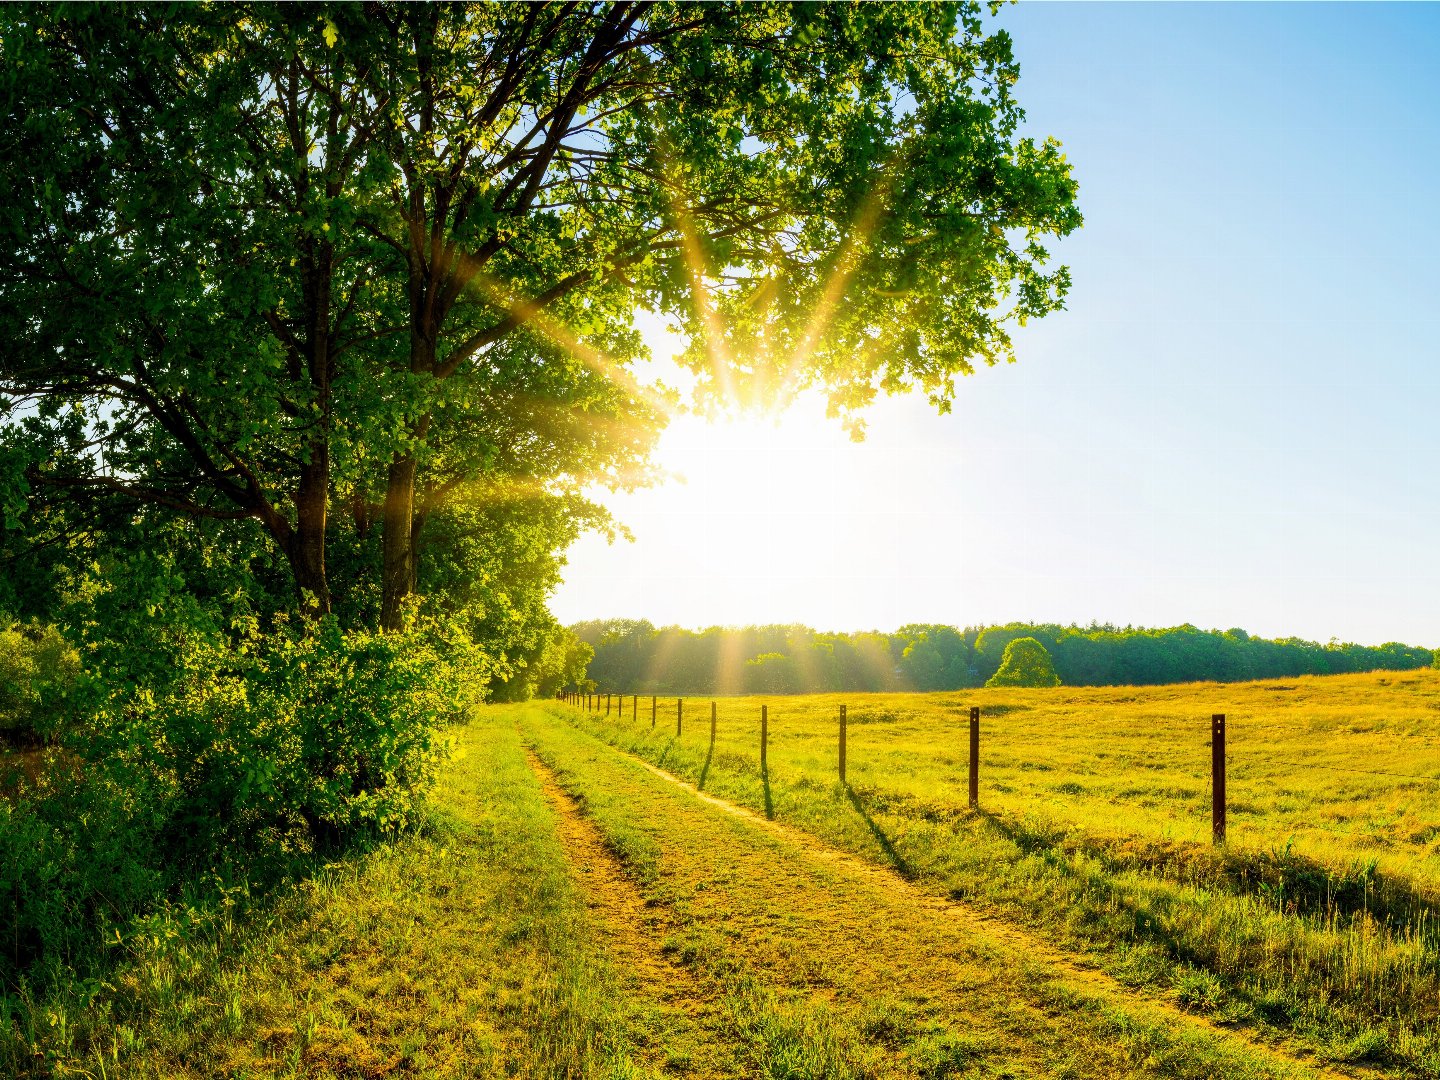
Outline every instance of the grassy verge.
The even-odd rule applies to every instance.
[[[522,709],[522,728],[561,785],[579,801],[652,900],[676,913],[663,947],[709,986],[728,1016],[724,1034],[735,1041],[748,1077],[1115,1076],[1226,1077],[1308,1075],[1307,1066],[1204,1027],[1190,1027],[1146,1003],[1143,995],[1112,994],[1074,980],[959,921],[916,891],[886,875],[839,868],[816,850],[709,807],[626,761],[576,725],[565,707],[545,705]]]
[[[1354,854],[1365,849],[1363,831],[1326,850],[1277,833],[1301,805],[1316,813],[1388,820],[1407,835],[1430,810],[1380,777],[1337,782],[1324,762],[1348,760],[1414,772],[1423,769],[1424,727],[1415,710],[1432,712],[1440,682],[1428,671],[1396,677],[1358,676],[1296,685],[1089,692],[1090,724],[1059,723],[1078,691],[990,691],[982,771],[985,812],[967,810],[957,702],[944,695],[851,697],[850,786],[837,783],[834,763],[836,696],[772,700],[769,769],[762,774],[757,756],[759,699],[721,700],[718,740],[710,744],[707,703],[689,702],[684,734],[676,738],[673,699],[652,729],[648,708],[608,717],[565,708],[570,721],[711,791],[898,870],[940,894],[987,906],[1098,963],[1127,984],[1224,1023],[1252,1026],[1328,1059],[1440,1075],[1440,935],[1430,841],[1421,833],[1408,857],[1393,849],[1383,868]],[[1210,694],[1238,695],[1246,755],[1237,769],[1238,839],[1222,852],[1163,825],[1168,812],[1196,816],[1197,780],[1176,778],[1207,751],[1198,731],[1177,732],[1176,715],[1227,710]],[[1309,706],[1285,705],[1289,711],[1243,711],[1250,698],[1308,694]],[[1259,761],[1283,758],[1311,765],[1259,778]],[[1179,791],[1174,806],[1132,792]],[[1056,802],[1061,787],[1075,791],[1074,801]]]
[[[210,899],[170,903],[108,945],[113,955],[101,978],[80,982],[63,967],[0,995],[0,1076],[32,1077],[631,1076],[648,1075],[630,1058],[626,1016],[645,1015],[617,996],[615,977],[592,931],[551,815],[511,724],[498,713],[486,712],[461,734],[458,755],[437,792],[438,815],[431,827],[310,870],[309,875],[263,897],[249,897],[244,886],[197,891]]]

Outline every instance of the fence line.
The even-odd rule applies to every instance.
[[[1227,763],[1226,714],[1216,713],[1211,716],[1211,819],[1213,844],[1224,845],[1227,837]],[[1358,775],[1440,785],[1440,776],[1405,773],[1331,765],[1319,762],[1298,762],[1270,757],[1266,762],[1298,769],[1316,768]],[[980,807],[979,788],[980,706],[969,706],[968,806],[975,809]],[[848,743],[848,707],[844,703],[838,705],[838,739],[837,772],[841,785],[847,785]],[[761,704],[759,757],[762,776],[768,771],[769,719],[768,704]],[[562,696],[570,703],[591,712],[599,712],[599,695],[573,693]],[[683,738],[683,698],[676,698],[676,739]],[[713,699],[710,704],[710,741],[713,749],[717,730],[717,704]],[[658,698],[651,696],[651,729],[655,728]],[[632,720],[638,721],[638,695],[632,695]],[[616,716],[623,720],[623,694]],[[610,711],[610,696],[606,694],[606,716]],[[1167,756],[1157,752],[1146,756],[1153,759]]]

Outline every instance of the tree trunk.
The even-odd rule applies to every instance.
[[[415,578],[412,530],[417,462],[412,454],[394,461],[389,468],[383,515],[382,606],[380,624],[384,632],[400,630],[404,603],[413,591]]]
[[[322,431],[309,445],[310,459],[302,468],[296,496],[297,527],[290,541],[287,553],[294,573],[303,613],[312,619],[330,613],[331,603],[325,564],[325,538],[327,522],[329,467],[328,439]]]
[[[311,263],[305,274],[304,289],[309,323],[304,340],[307,376],[319,410],[317,424],[310,433],[295,495],[296,527],[287,547],[303,614],[314,620],[332,611],[325,564],[325,552],[330,473],[329,441],[332,417],[331,389],[335,372],[331,336],[332,280],[335,268],[333,246],[320,240],[309,254]]]
[[[413,594],[418,591],[418,568],[420,553],[419,539],[426,516],[425,512],[421,511],[413,513],[410,534],[410,590]]]

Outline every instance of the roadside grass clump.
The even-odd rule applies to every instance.
[[[1262,683],[1176,687],[975,691],[960,695],[822,695],[771,699],[768,769],[758,767],[758,698],[720,699],[717,744],[708,746],[708,730],[661,742],[645,726],[564,710],[582,728],[695,782],[708,756],[704,788],[888,865],[925,886],[1002,912],[1089,956],[1123,981],[1224,1021],[1258,1025],[1332,1060],[1366,1062],[1440,1077],[1440,859],[1433,835],[1440,822],[1439,784],[1440,742],[1433,737],[1440,672],[1291,679],[1281,694]],[[1212,711],[1230,715],[1231,842],[1218,850],[1208,842],[1208,717]],[[965,807],[964,718],[972,702],[982,707],[981,812]],[[853,716],[889,713],[898,719],[850,730],[848,788],[834,775],[838,706],[844,700]]]
[[[868,1050],[852,1026],[827,1005],[806,1000],[802,994],[782,995],[748,977],[732,980],[725,990],[723,1004],[731,1032],[743,1045],[748,1074],[768,1080],[860,1080],[877,1075],[880,1068],[877,1055]]]
[[[489,713],[456,731],[458,747],[425,809],[403,827],[364,846],[298,858],[290,879],[257,890],[240,883],[181,891],[128,923],[108,949],[109,965],[96,977],[47,982],[33,973],[0,992],[0,1075],[20,1077],[206,1077],[468,1076],[654,1078],[629,1051],[626,1005],[575,886],[547,804],[528,766],[512,725]]]

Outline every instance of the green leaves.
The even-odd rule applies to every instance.
[[[1037,639],[1028,636],[1014,639],[1007,644],[999,669],[985,684],[990,687],[1051,687],[1060,685],[1060,680],[1054,669],[1049,653]]]
[[[1080,225],[1074,180],[1057,143],[1020,138],[1014,51],[974,4],[656,4],[630,7],[525,5],[207,8],[31,8],[0,12],[0,98],[9,121],[0,132],[0,264],[0,393],[27,406],[25,453],[0,470],[0,497],[13,524],[50,512],[61,529],[98,518],[205,521],[206,541],[265,560],[265,595],[276,610],[336,611],[357,628],[427,588],[434,607],[454,611],[506,572],[543,598],[571,529],[555,522],[587,486],[640,484],[670,401],[633,375],[645,352],[633,316],[644,307],[681,328],[702,395],[760,401],[819,386],[850,425],[877,393],[918,389],[947,409],[960,374],[1014,357],[1008,326],[1062,307],[1070,279],[1045,246]],[[496,492],[522,492],[505,503],[505,527],[543,544],[534,573],[452,539]],[[507,605],[486,594],[475,618],[489,641],[538,641],[538,614],[509,640],[485,620]],[[485,541],[508,559],[524,545]],[[83,403],[79,419],[46,403]]]

